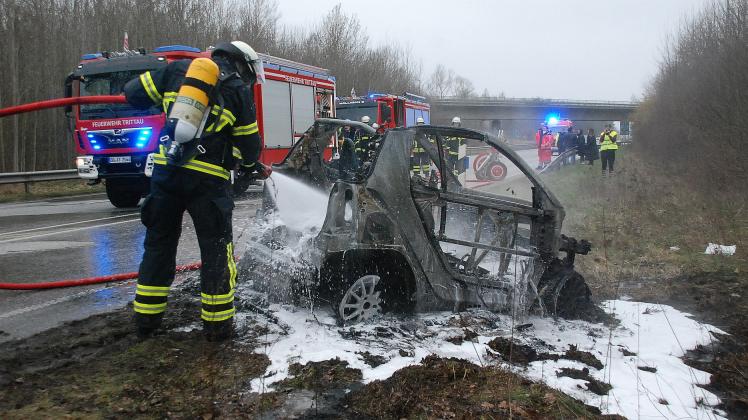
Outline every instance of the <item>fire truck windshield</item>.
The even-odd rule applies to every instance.
[[[355,121],[361,121],[362,116],[369,116],[372,122],[377,122],[377,105],[375,101],[374,103],[355,106],[338,106],[336,113],[337,118]]]
[[[125,84],[132,79],[138,76],[142,71],[125,71],[84,75],[80,80],[80,96],[106,95],[118,95],[122,93]],[[159,108],[155,106],[145,110],[141,109],[137,109],[127,104],[117,103],[119,104],[101,104],[81,105],[80,110],[80,118],[84,120],[122,118],[137,116],[154,115],[162,112]]]

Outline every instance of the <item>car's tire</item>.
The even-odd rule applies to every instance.
[[[126,179],[109,179],[105,181],[106,194],[111,204],[118,208],[128,208],[137,207],[138,204],[143,195],[143,191],[129,183],[128,183]]]
[[[601,319],[602,312],[591,298],[591,291],[582,275],[577,272],[571,267],[565,266],[559,259],[555,259],[546,269],[538,284],[538,291],[542,300],[545,311],[548,315],[560,317],[567,319],[581,319],[593,321]]]
[[[413,311],[415,303],[411,298],[413,291],[412,274],[404,272],[407,268],[394,264],[389,268],[379,267],[375,261],[365,261],[354,258],[344,264],[341,271],[327,281],[322,290],[322,295],[328,299],[332,309],[341,325],[350,325],[369,320],[388,313],[408,313]],[[367,287],[366,291],[361,291],[361,283],[365,283]],[[346,305],[361,302],[358,308]],[[363,299],[351,298],[356,294]]]

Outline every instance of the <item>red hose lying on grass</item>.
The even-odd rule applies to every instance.
[[[88,285],[129,280],[134,279],[138,277],[138,272],[132,272],[103,276],[78,279],[36,283],[0,283],[0,289],[9,290],[27,290],[48,289]],[[184,265],[176,266],[177,273],[197,270],[202,266],[201,262]]]

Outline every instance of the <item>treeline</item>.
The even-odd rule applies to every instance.
[[[669,173],[677,175],[673,182],[682,179],[695,189],[712,193],[719,191],[732,191],[742,193],[748,192],[748,162],[746,151],[748,144],[748,0],[725,0],[713,3],[691,20],[682,24],[678,36],[668,46],[659,71],[635,118],[636,148],[642,156]]]
[[[0,0],[0,103],[1,107],[62,96],[64,78],[78,63],[82,53],[122,50],[124,31],[128,32],[130,49],[143,47],[149,50],[161,45],[184,44],[205,48],[220,40],[242,39],[258,51],[330,69],[337,78],[337,89],[340,95],[347,95],[354,86],[358,93],[374,90],[399,93],[405,91],[421,93],[420,64],[408,49],[398,45],[372,46],[358,18],[344,13],[338,4],[321,21],[309,28],[290,27],[280,24],[277,0]],[[71,167],[75,149],[66,129],[67,122],[62,110],[56,109],[0,119],[0,172],[45,170]]]

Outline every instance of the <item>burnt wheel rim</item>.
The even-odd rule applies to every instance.
[[[352,324],[365,321],[376,317],[382,313],[380,294],[376,287],[380,280],[380,277],[375,275],[366,275],[355,281],[348,289],[343,296],[339,305],[339,314],[342,320],[346,324]]]

